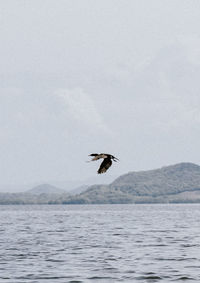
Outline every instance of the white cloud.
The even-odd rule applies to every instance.
[[[187,57],[190,62],[195,65],[200,65],[200,35],[198,34],[199,35],[192,33],[194,34],[192,34],[185,36],[180,36],[179,40],[181,44],[185,47],[187,53]]]
[[[70,117],[72,120],[76,120],[80,125],[86,127],[87,129],[91,129],[98,131],[102,133],[110,133],[109,129],[94,103],[90,96],[80,88],[76,88],[72,89],[61,89],[56,91],[56,95],[57,95],[62,99],[66,106],[66,112]]]

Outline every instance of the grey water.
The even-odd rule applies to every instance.
[[[161,205],[155,204],[153,205],[96,205],[30,206],[26,205],[12,206],[0,206],[0,282],[24,283],[51,282],[55,283],[68,282],[170,282],[200,282],[200,204],[165,204]]]

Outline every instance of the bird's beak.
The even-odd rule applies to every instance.
[[[120,161],[118,160],[120,159],[117,158],[113,159],[115,162]]]

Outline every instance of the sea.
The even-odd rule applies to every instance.
[[[152,204],[114,205],[34,205],[0,206],[0,282],[25,283],[48,283],[117,282],[200,282],[200,204]]]

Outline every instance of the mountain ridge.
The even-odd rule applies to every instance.
[[[45,183],[46,184],[41,184],[37,186],[36,186],[31,189],[25,192],[27,193],[35,195],[44,194],[59,194],[66,193],[66,191],[65,190],[49,184]]]
[[[127,173],[120,176],[110,184],[106,186],[104,185],[94,185],[90,187],[84,192],[71,200],[76,203],[76,198],[87,203],[121,203],[154,202],[190,201],[190,195],[187,196],[187,199],[183,199],[183,193],[190,192],[191,194],[192,201],[194,201],[193,192],[200,192],[200,166],[196,164],[187,162],[185,162],[167,166],[156,169],[144,171],[132,172]],[[178,198],[178,194],[182,194],[180,201]],[[200,197],[197,195],[198,201],[200,201]]]
[[[195,203],[193,202],[200,203],[200,166],[196,164],[187,162],[184,162],[173,165],[165,166],[157,169],[142,171],[134,171],[121,175],[108,185],[100,184],[89,186],[84,192],[77,191],[76,195],[69,194],[61,189],[50,185],[45,184],[55,192],[53,193],[48,191],[41,190],[42,185],[44,189],[44,184],[24,193],[17,193],[13,194],[5,193],[0,193],[0,204],[82,204],[92,204],[133,203]],[[29,193],[33,190],[34,194]]]

